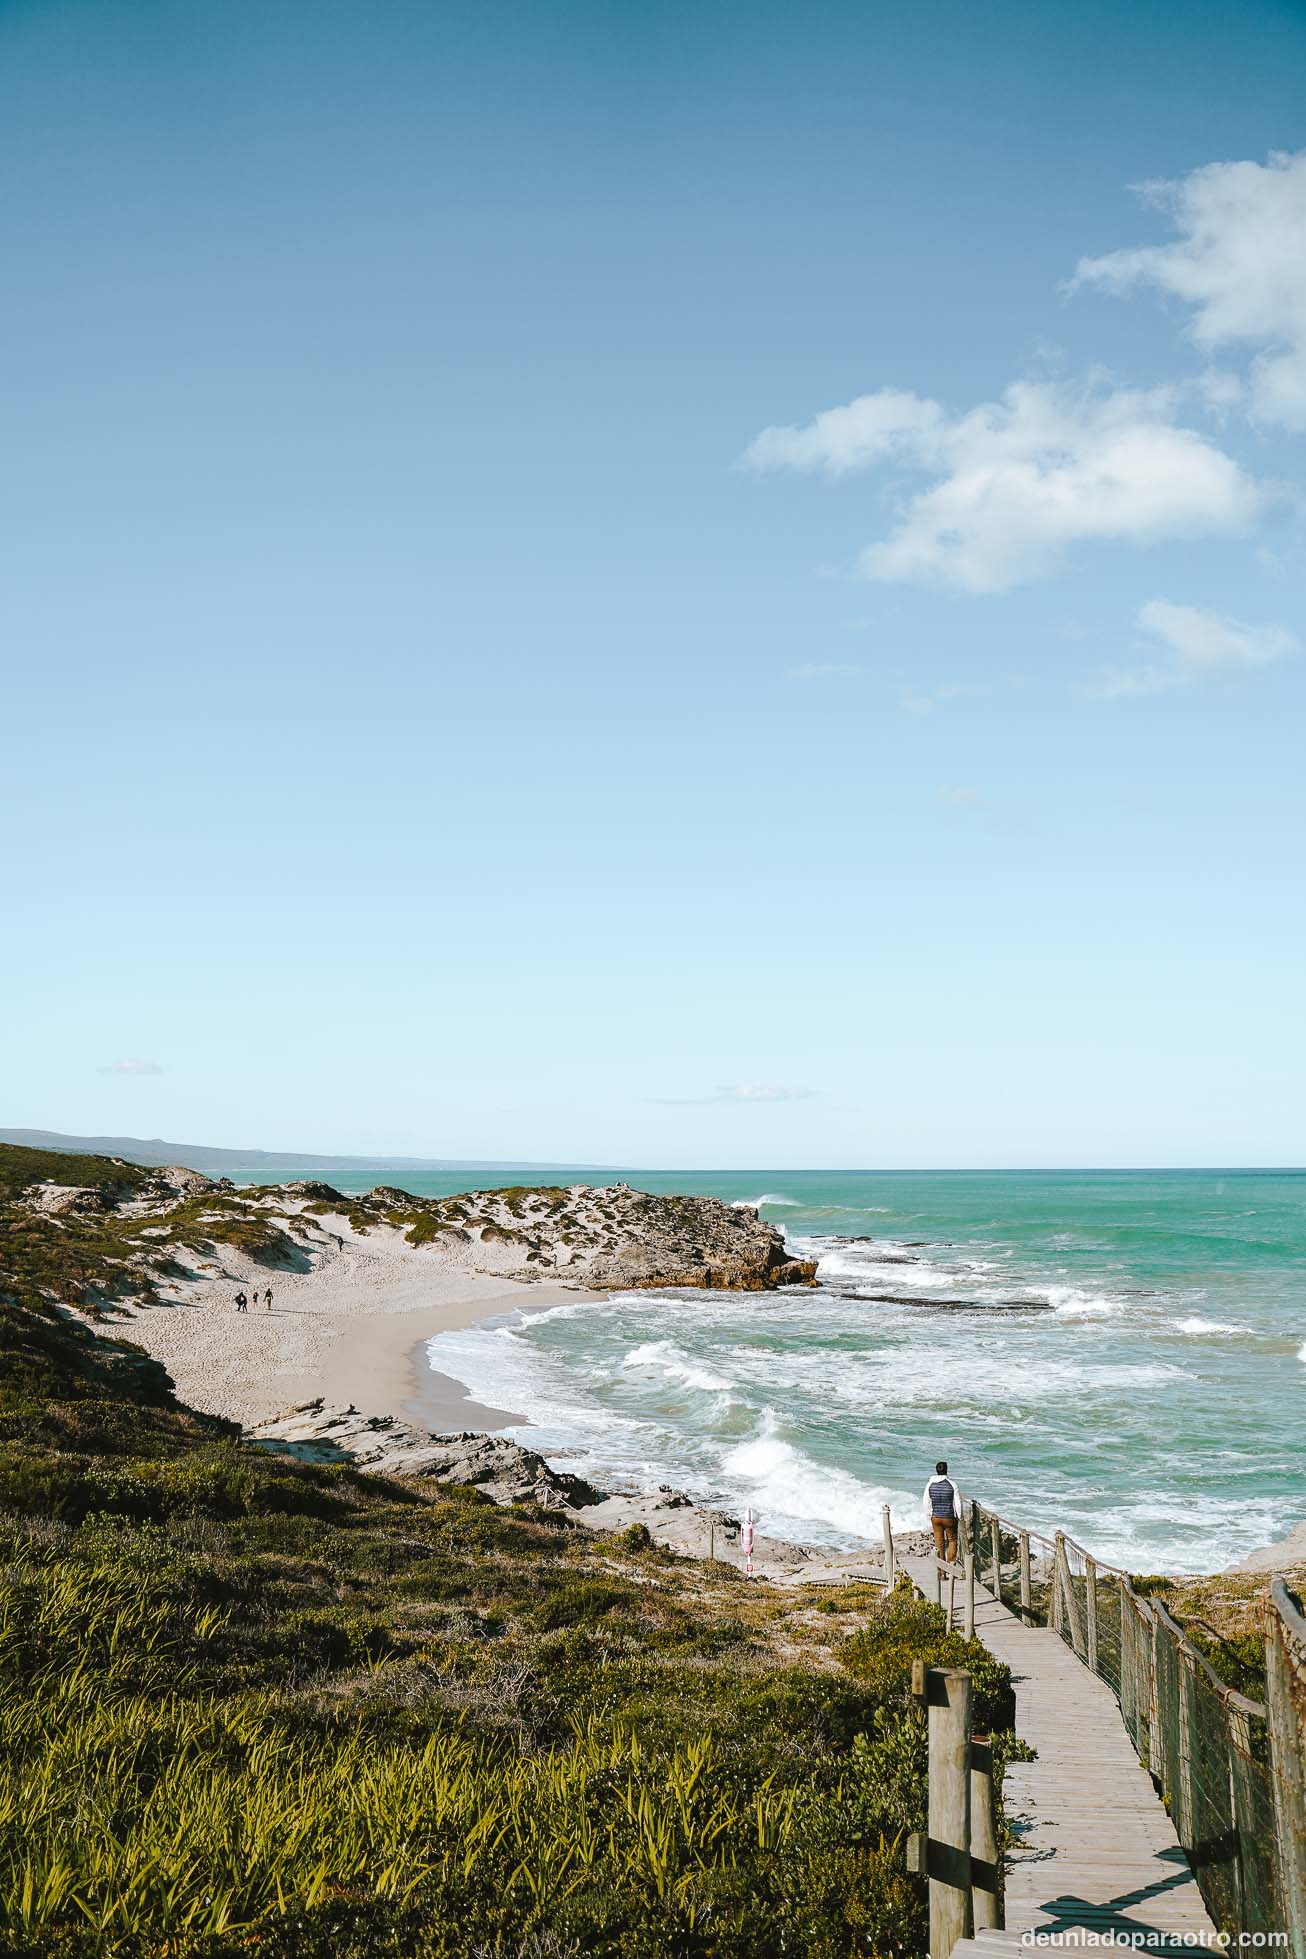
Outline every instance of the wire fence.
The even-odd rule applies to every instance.
[[[1047,1626],[1112,1690],[1139,1759],[1156,1780],[1216,1928],[1237,1936],[1288,1932],[1293,1959],[1306,1959],[1306,1618],[1282,1579],[1274,1580],[1265,1604],[1266,1702],[1256,1702],[1223,1683],[1159,1602],[1136,1593],[1129,1573],[1100,1562],[1061,1531],[1051,1538],[1012,1525],[974,1501],[964,1520],[965,1547],[981,1583],[1027,1623]]]

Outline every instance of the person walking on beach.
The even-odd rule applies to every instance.
[[[269,1312],[272,1310],[273,1295],[272,1290],[269,1286],[265,1293],[265,1310]]]
[[[247,1311],[248,1304],[246,1295],[242,1290],[235,1295],[235,1309],[238,1314]]]
[[[924,1510],[932,1525],[936,1557],[951,1562],[956,1561],[958,1544],[959,1501],[955,1486],[948,1476],[946,1460],[936,1463],[935,1475],[927,1481],[923,1496]]]

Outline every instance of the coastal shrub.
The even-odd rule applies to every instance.
[[[691,1952],[731,1959],[772,1951],[841,1959],[854,1952],[919,1953],[925,1940],[921,1883],[904,1872],[902,1832],[921,1826],[924,1725],[902,1697],[902,1647],[923,1630],[913,1606],[902,1626],[893,1602],[842,1645],[842,1670],[777,1663],[757,1628],[777,1623],[759,1588],[708,1584],[702,1571],[670,1559],[638,1582],[602,1570],[604,1548],[571,1532],[547,1532],[562,1548],[539,1566],[540,1524],[489,1507],[477,1492],[425,1488],[392,1502],[393,1485],[359,1477],[347,1524],[246,1510],[232,1518],[95,1516],[49,1543],[0,1541],[10,1574],[0,1626],[0,1951],[190,1959],[273,1952],[309,1959],[380,1953],[446,1959],[474,1950],[568,1949],[632,1959]],[[488,1515],[499,1541],[468,1558],[465,1535]],[[280,1468],[248,1450],[254,1481]],[[948,1660],[928,1617],[929,1657]],[[538,1628],[541,1578],[551,1605]]]
[[[977,1730],[1008,1730],[1015,1720],[1010,1671],[977,1639],[967,1640],[961,1633],[948,1630],[946,1614],[936,1605],[899,1593],[873,1607],[867,1624],[845,1642],[839,1655],[844,1666],[874,1689],[879,1696],[903,1703],[910,1692],[913,1661],[920,1658],[930,1667],[966,1669],[972,1674],[974,1720]]]
[[[75,1155],[15,1145],[0,1147],[0,1199],[15,1199],[37,1184],[77,1185],[113,1197],[133,1194],[149,1181],[151,1172],[146,1168],[117,1159],[94,1155]]]

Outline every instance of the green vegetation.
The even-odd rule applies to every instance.
[[[1222,1682],[1252,1700],[1264,1701],[1266,1690],[1263,1614],[1267,1579],[1264,1574],[1228,1572],[1192,1578],[1157,1575],[1135,1576],[1131,1582],[1140,1596],[1157,1598]]]
[[[111,1195],[128,1195],[148,1183],[151,1174],[148,1169],[113,1158],[89,1155],[71,1156],[67,1154],[9,1145],[0,1145],[0,1200],[12,1200],[34,1185],[42,1183],[67,1184]]]
[[[167,1187],[156,1170],[106,1157],[82,1156],[0,1145],[0,1296],[37,1308],[55,1301],[78,1306],[92,1317],[102,1317],[122,1297],[152,1297],[157,1278],[182,1273],[191,1256],[227,1244],[273,1270],[302,1262],[303,1254],[290,1234],[301,1229],[298,1219],[271,1214],[268,1201],[279,1202],[282,1193],[274,1188],[236,1191],[222,1184],[179,1193]],[[360,1201],[355,1225],[364,1230],[380,1218],[380,1209]],[[317,1211],[331,1208],[328,1203],[307,1207]]]
[[[475,1953],[502,1959],[743,1959],[779,1953],[810,1959],[923,1953],[927,1939],[922,1881],[905,1873],[903,1833],[923,1825],[925,1728],[907,1693],[912,1658],[974,1668],[980,1721],[1000,1721],[1010,1682],[984,1650],[946,1632],[936,1608],[868,1588],[787,1592],[672,1557],[638,1529],[604,1540],[530,1505],[499,1509],[477,1491],[301,1462],[245,1443],[230,1425],[179,1407],[163,1370],[134,1350],[56,1316],[27,1282],[5,1280],[0,1325],[0,1953],[55,1959],[460,1959]]]

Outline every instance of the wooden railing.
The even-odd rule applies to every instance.
[[[1027,1529],[972,1501],[963,1506],[961,1571],[935,1561],[935,1597],[955,1624],[957,1584],[963,1585],[963,1629],[972,1634],[977,1581],[1026,1622],[1049,1627],[1112,1690],[1140,1761],[1154,1776],[1215,1924],[1234,1934],[1289,1933],[1293,1959],[1306,1959],[1306,1618],[1282,1579],[1273,1581],[1265,1604],[1266,1702],[1254,1701],[1223,1682],[1159,1601],[1139,1594],[1129,1573],[1097,1559],[1063,1531],[1049,1537]]]

